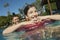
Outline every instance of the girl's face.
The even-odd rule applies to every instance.
[[[30,7],[27,13],[27,16],[29,20],[35,20],[36,19],[38,15],[37,11],[35,7],[31,7],[31,9]]]

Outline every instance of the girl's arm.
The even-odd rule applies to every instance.
[[[20,27],[22,27],[22,25],[30,24],[32,22],[24,22],[14,25],[10,26],[3,31],[3,35],[4,35],[8,34],[14,31]]]
[[[21,26],[21,23],[18,24],[10,26],[3,31],[3,35],[9,34],[10,33],[14,31]]]
[[[38,17],[42,20],[43,19],[49,18],[55,20],[60,20],[60,15],[48,15],[46,16],[40,16]]]

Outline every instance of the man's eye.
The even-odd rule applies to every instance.
[[[15,20],[17,20],[16,18]]]
[[[33,18],[35,17],[30,17]]]
[[[32,18],[34,18],[33,16]]]

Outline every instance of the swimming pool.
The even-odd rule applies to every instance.
[[[39,34],[39,30],[37,34],[34,34],[34,35],[28,35],[28,36],[25,35],[24,37],[25,31],[20,31],[20,32],[13,32],[13,33],[8,34],[7,36],[4,36],[2,34],[0,34],[1,36],[0,38],[1,38],[1,40],[33,40],[32,38],[34,38],[34,40],[60,40],[60,36],[57,36],[57,35],[60,35],[60,33],[59,33],[60,31],[57,32],[54,31],[53,33],[50,32],[53,30],[51,28],[55,28],[56,27],[56,28],[60,26],[60,21],[55,21],[54,23],[51,24],[48,24],[46,25],[47,28],[50,28],[44,31],[43,33],[45,34],[42,36]],[[3,39],[3,38],[5,38]],[[60,29],[60,28],[59,28]],[[54,29],[55,30],[55,29]],[[1,37],[2,37],[2,38]]]

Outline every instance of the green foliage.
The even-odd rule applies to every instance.
[[[57,10],[56,3],[57,2],[50,3],[51,5],[51,9],[53,10]],[[50,14],[49,8],[47,3],[45,6],[46,7],[46,11],[47,15],[51,15]]]
[[[51,2],[51,9],[54,10],[52,9],[57,9],[56,4],[54,1],[52,4]],[[45,8],[49,10],[48,4],[44,5],[47,7]]]
[[[5,16],[0,16],[0,29],[2,25],[3,27],[7,22],[7,17]]]

